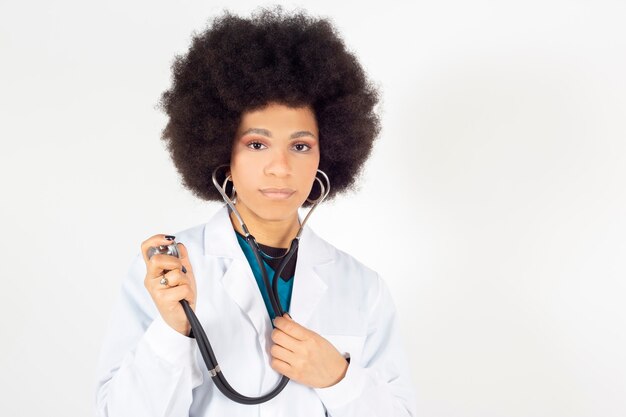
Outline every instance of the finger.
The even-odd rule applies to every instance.
[[[154,247],[162,245],[171,245],[175,238],[174,236],[162,234],[158,234],[152,236],[141,243],[141,251],[145,262],[147,263],[148,259],[147,252],[150,247]]]
[[[188,251],[186,247],[183,243],[179,242],[178,243],[177,245],[179,253],[179,257],[181,260],[187,260],[188,262]]]
[[[182,270],[182,265],[178,257],[162,254],[156,254],[150,258],[146,264],[147,268],[147,275],[150,277],[155,277],[163,274],[163,271]]]
[[[287,363],[279,359],[273,358],[271,361],[271,367],[277,372],[290,378],[291,378],[292,367]]]
[[[161,300],[172,303],[185,299],[191,304],[193,304],[193,292],[189,286],[190,285],[179,285],[179,286],[167,288],[168,287],[163,287],[162,291],[157,291],[154,295]]]
[[[271,334],[271,338],[274,343],[280,346],[293,352],[298,352],[298,347],[301,341],[292,337],[281,330],[275,327]]]
[[[273,357],[287,363],[291,365],[294,363],[295,358],[295,354],[291,351],[277,344],[275,344],[270,348],[270,352]]]
[[[291,319],[287,318],[287,312],[284,317],[275,317],[274,322],[275,327],[281,330],[285,333],[294,338],[298,340],[307,340],[310,336],[310,331],[296,322]]]
[[[181,285],[190,285],[190,279],[178,269],[176,269],[150,279],[152,281],[151,285],[155,288],[164,287],[175,287]],[[167,286],[160,283],[163,277],[167,279]]]
[[[164,289],[170,288],[170,279],[165,277],[165,273],[160,275],[154,275],[156,276],[147,275],[144,279],[144,285],[147,290],[151,293]],[[166,283],[162,283],[164,279]]]
[[[184,273],[188,273],[191,271],[193,276],[193,271],[188,254],[188,251],[186,247],[183,243],[178,243],[178,245],[179,255],[180,255],[179,259],[182,264],[186,268],[186,272]]]

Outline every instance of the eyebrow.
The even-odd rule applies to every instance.
[[[270,131],[266,129],[258,128],[251,128],[244,131],[241,135],[242,138],[244,135],[253,133],[272,138],[273,137]],[[299,131],[291,134],[290,137],[291,139],[295,139],[307,136],[312,136],[310,137],[317,138],[314,134],[308,131]]]

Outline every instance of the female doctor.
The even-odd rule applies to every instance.
[[[392,299],[386,285],[376,273],[316,235],[309,227],[302,227],[298,209],[351,188],[380,129],[374,107],[379,98],[356,59],[346,48],[329,22],[300,13],[289,15],[274,8],[243,18],[226,13],[213,21],[207,30],[195,36],[188,52],[173,63],[173,85],[163,95],[161,105],[170,118],[162,136],[186,187],[205,200],[223,200],[212,176],[218,177],[235,209],[226,205],[206,223],[172,235],[158,234],[146,239],[122,286],[121,295],[115,305],[99,361],[96,406],[99,416],[360,416],[415,416],[413,393]],[[259,397],[273,390],[285,376],[291,380],[273,399],[256,405],[241,404],[226,397],[212,381],[216,370],[208,370],[198,349],[198,335],[193,334],[180,300],[186,300],[206,332],[220,367],[231,386],[244,396]],[[277,317],[260,269],[265,268],[271,279],[279,261],[298,235],[299,246],[277,279],[277,292],[285,314]],[[173,243],[178,241],[179,257],[166,254],[148,255],[150,248]],[[262,268],[258,263],[246,234],[253,234],[263,258]],[[172,204],[165,195],[162,204]]]

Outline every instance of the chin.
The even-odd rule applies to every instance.
[[[254,213],[257,216],[267,221],[282,221],[291,219],[294,215],[298,216],[298,209],[302,206],[292,201],[284,201],[279,200],[275,201],[264,201],[253,207],[248,206],[248,209]]]
[[[239,195],[236,205],[245,218],[246,214],[254,216],[261,220],[268,221],[283,221],[290,220],[298,216],[298,210],[304,202],[303,197],[297,193],[288,199],[268,199],[264,197],[245,195],[243,199]]]
[[[294,214],[297,215],[297,208],[290,206],[282,206],[282,207],[277,204],[273,205],[264,207],[261,209],[255,211],[255,214],[261,218],[267,221],[282,221],[290,219]]]

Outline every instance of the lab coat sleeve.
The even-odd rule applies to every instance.
[[[416,416],[414,393],[409,374],[409,365],[403,348],[398,326],[396,311],[389,291],[383,280],[377,278],[377,296],[368,317],[368,330],[361,359],[358,364],[352,360],[343,379],[331,387],[315,389],[331,417],[376,416],[382,417],[397,416]]]
[[[122,284],[122,291],[113,309],[109,324],[109,328],[101,350],[97,374],[96,401],[97,415],[101,417],[142,416],[176,417],[188,416],[192,398],[192,389],[202,384],[202,375],[197,362],[197,345],[195,339],[184,336],[169,326],[161,317],[143,283],[145,275],[145,263],[140,255],[134,261],[125,280]]]

